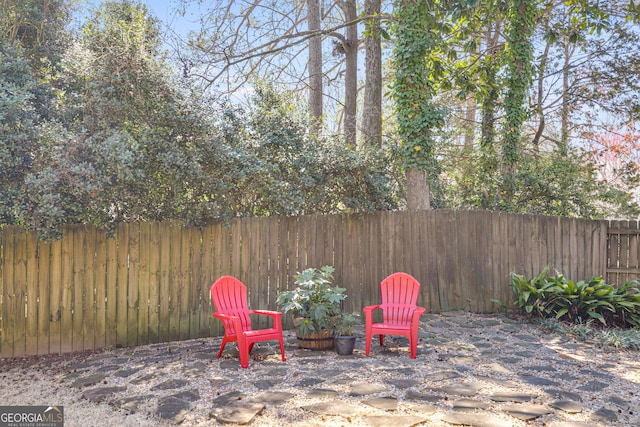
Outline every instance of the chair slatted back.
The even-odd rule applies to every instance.
[[[213,284],[210,290],[213,303],[218,313],[228,315],[239,317],[244,331],[251,331],[251,320],[249,314],[249,309],[247,303],[247,288],[241,281],[234,277],[230,276],[222,276]],[[225,329],[232,333],[237,333],[234,329],[233,322],[226,320],[223,321]]]
[[[412,276],[406,273],[398,272],[390,275],[381,282],[381,293],[383,317],[383,323],[407,324],[411,324],[411,317],[413,312],[416,308],[420,289],[420,283]]]

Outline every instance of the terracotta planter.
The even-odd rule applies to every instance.
[[[305,336],[300,336],[298,332],[296,332],[298,343],[299,348],[307,349],[312,350],[332,350],[334,347],[334,338],[331,330],[324,329],[317,332],[312,333]]]

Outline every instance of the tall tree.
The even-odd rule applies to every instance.
[[[370,147],[382,147],[382,58],[381,35],[380,17],[381,9],[381,0],[365,0],[364,7],[364,14],[370,17],[366,22],[365,37],[365,78],[364,101],[362,119],[362,129],[364,137],[364,145]]]
[[[502,178],[501,191],[502,198],[501,203],[504,210],[513,210],[514,197],[516,190],[516,179],[515,174],[517,163],[521,155],[520,139],[522,126],[528,118],[528,114],[526,102],[533,73],[532,63],[533,57],[533,45],[532,36],[535,28],[536,8],[537,0],[511,0],[509,4],[506,55],[508,69],[507,90],[504,106],[506,119],[504,127],[504,133],[501,156],[501,174]]]
[[[310,115],[314,132],[317,133],[321,132],[323,117],[323,71],[322,48],[321,21],[320,0],[307,0],[307,15],[308,31],[313,35],[309,40],[309,44],[308,48],[309,54],[308,66],[309,80],[309,107]]]
[[[344,125],[345,143],[350,147],[355,148],[357,144],[357,103],[358,81],[358,35],[356,0],[343,0],[338,3],[343,12],[345,22],[354,24],[346,26],[343,45],[345,54],[344,115]]]
[[[397,111],[398,131],[404,153],[406,177],[406,200],[408,209],[413,210],[430,209],[430,182],[435,182],[439,173],[438,163],[435,156],[435,148],[434,131],[443,124],[444,112],[434,103],[434,89],[429,79],[430,70],[426,66],[427,57],[441,43],[436,37],[438,24],[431,10],[431,2],[427,0],[397,0],[394,5],[396,43],[394,49],[394,62],[396,70],[393,88]]]

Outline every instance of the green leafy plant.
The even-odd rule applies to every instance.
[[[360,313],[356,312],[351,313],[343,312],[338,316],[336,317],[334,322],[335,334],[337,336],[354,336],[354,330],[356,325],[360,324]]]
[[[298,273],[294,276],[297,287],[293,290],[280,292],[277,296],[276,303],[284,313],[291,313],[294,318],[294,326],[300,335],[304,336],[322,329],[331,329],[335,326],[336,320],[341,314],[340,304],[346,297],[345,288],[332,286],[334,266],[324,266],[320,269],[310,268]]]
[[[555,284],[549,283],[546,279],[550,269],[546,267],[535,277],[529,280],[522,275],[512,273],[511,276],[512,287],[517,299],[515,303],[519,310],[528,314],[532,314],[541,317],[546,317],[546,308],[544,302],[546,301],[547,295]]]
[[[543,318],[550,317],[576,324],[597,320],[604,326],[640,327],[640,293],[639,282],[635,280],[630,281],[617,288],[605,283],[601,276],[593,276],[586,281],[582,280],[575,282],[566,278],[561,274],[548,277],[549,268],[545,268],[534,278],[527,280],[524,276],[512,273],[512,285],[516,298],[515,304],[522,313]]]

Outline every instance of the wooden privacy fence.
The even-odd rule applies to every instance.
[[[547,265],[575,280],[605,273],[608,280],[638,273],[638,266],[637,223],[613,223],[617,234],[607,237],[608,222],[490,212],[436,210],[419,212],[383,212],[365,215],[341,215],[236,219],[227,225],[212,224],[204,228],[184,228],[171,222],[120,224],[112,238],[89,226],[67,227],[64,239],[50,243],[39,241],[34,233],[24,233],[13,227],[4,227],[0,234],[0,357],[41,354],[135,345],[221,335],[221,325],[211,317],[212,309],[208,288],[217,277],[228,274],[238,277],[249,287],[249,305],[253,308],[275,309],[276,293],[294,287],[294,274],[306,268],[330,264],[336,267],[336,283],[347,288],[346,310],[355,311],[379,301],[379,282],[391,272],[406,271],[423,283],[419,303],[432,312],[466,309],[476,312],[491,312],[499,308],[491,302],[492,297],[509,304],[513,299],[509,276],[512,271],[531,276]]]

